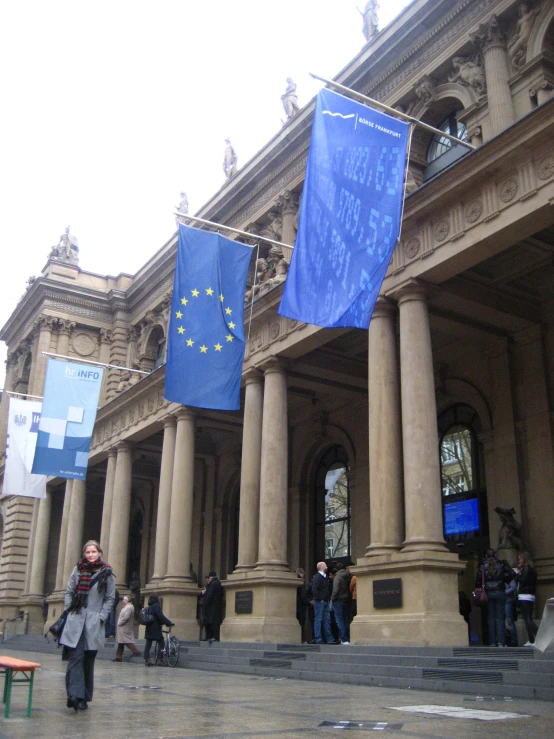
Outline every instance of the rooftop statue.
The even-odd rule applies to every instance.
[[[225,142],[227,146],[226,147],[224,155],[223,168],[226,178],[229,179],[237,172],[237,163],[238,159],[235,151],[230,141],[230,139],[226,139]]]
[[[70,226],[67,226],[64,233],[60,237],[58,244],[52,247],[49,258],[71,263],[77,265],[79,252],[78,241],[76,237],[70,233]]]
[[[188,199],[185,192],[181,192],[180,197],[181,199],[177,208],[179,214],[176,218],[176,225],[178,228],[179,223],[186,223],[186,219],[182,217],[187,215],[189,211],[189,204]]]
[[[299,111],[298,98],[296,91],[297,87],[291,78],[287,78],[287,87],[285,93],[281,97],[287,120],[291,118]]]
[[[378,33],[379,29],[378,27],[379,23],[377,11],[380,6],[376,0],[369,0],[366,4],[363,11],[358,8],[358,10],[362,16],[363,20],[363,33],[367,43]]]

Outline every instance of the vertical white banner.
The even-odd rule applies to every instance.
[[[15,495],[42,498],[46,496],[46,475],[31,474],[34,457],[42,403],[18,399],[11,397],[9,404],[8,432],[6,456],[6,463],[2,496]]]

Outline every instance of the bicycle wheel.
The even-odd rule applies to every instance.
[[[168,662],[169,666],[174,667],[177,665],[179,658],[179,650],[180,646],[177,638],[173,636],[169,636],[169,647]]]

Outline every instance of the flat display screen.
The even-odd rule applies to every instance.
[[[450,535],[466,533],[478,531],[480,527],[478,499],[474,498],[450,503],[445,503],[443,507],[444,511],[444,529],[445,535]]]

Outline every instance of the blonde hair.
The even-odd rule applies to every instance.
[[[98,541],[94,540],[88,540],[83,547],[83,555],[85,554],[86,548],[90,546],[94,546],[98,551],[100,555],[103,555],[103,551]]]

